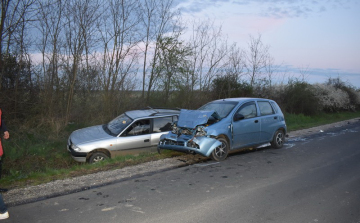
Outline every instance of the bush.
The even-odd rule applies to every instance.
[[[320,105],[322,110],[326,112],[336,112],[345,110],[349,110],[350,106],[350,102],[348,94],[344,91],[338,88],[338,89],[331,85],[321,84],[315,84],[313,89],[314,91],[315,96],[319,99]]]
[[[270,98],[272,94],[273,88],[269,80],[265,78],[263,78],[255,81],[252,87],[253,89],[253,95],[254,97],[263,98]]]
[[[269,96],[269,99],[271,99],[277,102],[277,103],[283,111],[285,111],[286,105],[284,103],[285,98],[284,100],[285,95],[286,85],[282,84],[277,84],[279,85],[273,85]]]
[[[213,80],[212,85],[212,91],[214,95],[213,98],[216,99],[226,98],[237,97],[249,97],[253,95],[253,88],[248,83],[244,82],[238,82],[236,77],[231,75],[228,75],[224,76],[220,76]]]
[[[349,84],[347,84],[344,82],[339,78],[329,78],[328,82],[327,83],[328,86],[331,86],[337,90],[340,90],[347,94],[348,98],[348,105],[346,109],[347,110],[355,111],[360,108],[360,92],[357,90],[352,86]]]
[[[319,113],[319,101],[313,92],[313,87],[309,84],[303,81],[295,80],[296,81],[290,80],[287,86],[285,86],[283,98],[283,102],[285,110],[289,113],[296,114],[313,115]]]

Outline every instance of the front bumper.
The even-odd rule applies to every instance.
[[[87,153],[81,152],[77,152],[72,149],[70,145],[68,145],[67,148],[67,150],[71,155],[74,160],[78,162],[86,162],[86,159]]]
[[[222,144],[222,143],[214,138],[210,138],[205,136],[193,137],[189,135],[183,135],[177,136],[177,135],[170,132],[170,133],[162,135],[159,142],[158,147],[159,154],[161,149],[172,150],[187,153],[194,153],[209,157],[214,149]]]

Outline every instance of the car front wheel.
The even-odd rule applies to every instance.
[[[218,138],[217,140],[221,142],[221,145],[215,148],[211,154],[211,158],[216,161],[221,161],[225,160],[228,154],[229,150],[229,146],[227,140],[224,138]]]
[[[285,139],[285,135],[283,131],[281,130],[277,130],[271,143],[272,147],[275,148],[281,148],[283,146]]]
[[[108,159],[109,159],[109,156],[102,152],[95,152],[95,153],[91,155],[88,162],[92,164],[95,163]]]

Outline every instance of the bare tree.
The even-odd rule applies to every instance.
[[[203,21],[205,22],[194,22],[192,26],[192,34],[189,41],[193,52],[191,60],[192,61],[191,70],[191,90],[193,91],[198,82],[198,84],[200,91],[206,90],[210,87],[212,79],[219,73],[219,69],[221,69],[224,64],[224,60],[228,50],[226,40],[222,38],[222,31],[221,27],[216,27],[213,22]]]
[[[179,13],[178,11],[173,11],[171,7],[173,6],[173,0],[158,1],[156,0],[145,0],[142,9],[142,24],[146,31],[144,39],[143,60],[142,75],[143,73],[142,93],[143,99],[145,95],[146,77],[147,73],[149,75],[147,83],[147,92],[146,101],[149,102],[150,94],[155,84],[159,77],[159,73],[156,73],[154,68],[155,68],[158,62],[159,58],[159,41],[168,33],[173,33],[180,32],[179,28],[181,29],[176,20]],[[153,54],[148,58],[150,52]]]
[[[68,87],[65,123],[69,121],[76,81],[80,67],[84,58],[88,58],[88,55],[83,55],[90,52],[86,48],[91,45],[91,42],[96,35],[95,30],[96,21],[99,17],[98,9],[100,6],[100,2],[95,0],[87,0],[81,1],[71,0],[67,0],[66,4],[65,23],[64,29],[66,38],[66,45],[63,59],[64,63],[64,71],[68,80]]]
[[[273,57],[269,56],[266,62],[265,68],[265,72],[266,72],[269,85],[268,87],[271,95],[271,93],[273,84],[274,77],[277,73],[276,72],[279,67],[274,64],[275,63],[275,59]]]
[[[299,68],[299,72],[301,77],[300,81],[301,80],[302,82],[306,82],[309,76],[310,71],[309,70],[309,66],[305,66],[307,67],[303,67]]]
[[[146,0],[142,6],[142,10],[140,11],[139,16],[141,15],[143,25],[145,28],[146,32],[144,40],[144,46],[143,55],[144,53],[142,72],[142,97],[144,100],[145,96],[145,91],[146,79],[148,54],[151,41],[152,41],[154,35],[152,29],[152,24],[154,19],[157,6],[157,2],[154,0]]]
[[[138,58],[137,46],[141,39],[136,33],[138,32],[139,17],[137,15],[137,11],[139,7],[138,1],[132,0],[128,1],[120,0],[112,0],[105,12],[99,25],[103,47],[103,54],[101,64],[101,74],[100,79],[103,92],[103,99],[107,109],[107,114],[113,116],[112,111],[118,107],[112,104],[119,104],[119,100],[115,102],[115,98],[118,91],[126,89],[125,83],[130,74],[135,74],[136,70],[135,66]]]
[[[14,39],[18,37],[24,39],[20,36],[22,35],[26,25],[30,19],[26,16],[29,11],[33,10],[32,6],[36,0],[2,0],[1,3],[0,31],[0,91],[2,87],[2,82],[4,73],[3,58],[4,53],[8,55],[10,51],[10,47],[16,46]],[[19,36],[14,35],[15,32],[18,32]],[[5,52],[2,50],[5,49]]]
[[[5,103],[12,107],[10,108],[14,118],[17,118],[19,114],[26,110],[26,104],[31,98],[28,93],[32,83],[31,74],[31,63],[29,53],[30,42],[28,32],[29,26],[32,21],[35,0],[17,1],[3,0],[1,2],[0,33],[1,31],[0,40],[0,91],[10,90],[12,94],[0,94],[3,95],[8,95],[5,99],[9,100]]]
[[[63,17],[66,1],[57,0],[51,3],[44,3],[43,1],[39,1],[38,6],[37,20],[38,22],[36,28],[38,29],[40,34],[37,43],[38,49],[41,53],[42,58],[41,65],[41,69],[38,73],[38,86],[41,86],[43,93],[44,106],[43,110],[50,116],[53,116],[53,112],[59,109],[62,103],[61,102],[62,98],[58,91],[61,89],[59,73],[60,66],[61,50],[65,42],[64,37],[62,32],[64,31],[63,27],[65,23]]]
[[[256,80],[261,74],[266,66],[269,56],[269,46],[263,44],[261,39],[261,35],[259,33],[257,37],[255,37],[250,35],[250,40],[248,44],[249,49],[248,50],[246,57],[246,66],[248,74],[250,78],[250,85],[253,86]]]
[[[237,83],[244,74],[245,64],[245,52],[234,43],[229,48],[229,52],[227,58],[226,57],[227,62],[225,68],[226,75],[229,75],[235,77],[235,81],[236,79]]]
[[[172,91],[179,90],[179,86],[180,82],[183,78],[184,74],[188,71],[188,63],[189,65],[188,57],[191,53],[191,49],[178,39],[180,36],[176,36],[172,37],[165,37],[159,40],[159,59],[157,64],[155,68],[155,72],[159,73],[160,79],[159,88],[163,93],[162,102],[165,106],[168,102]]]

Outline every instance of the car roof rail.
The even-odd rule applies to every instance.
[[[154,112],[151,112],[148,116],[165,115],[171,114],[171,111],[169,110],[173,110],[180,111],[180,108],[174,108],[158,107],[153,107],[147,106],[147,107],[139,109],[137,110],[148,110],[148,111],[152,110]],[[161,111],[157,109],[162,109],[167,110],[169,111]]]
[[[141,110],[150,110],[151,109],[157,111],[156,109],[160,109],[173,110],[179,110],[180,112],[181,108],[176,107],[176,108],[160,107],[153,107],[147,106],[146,108],[138,109]]]

